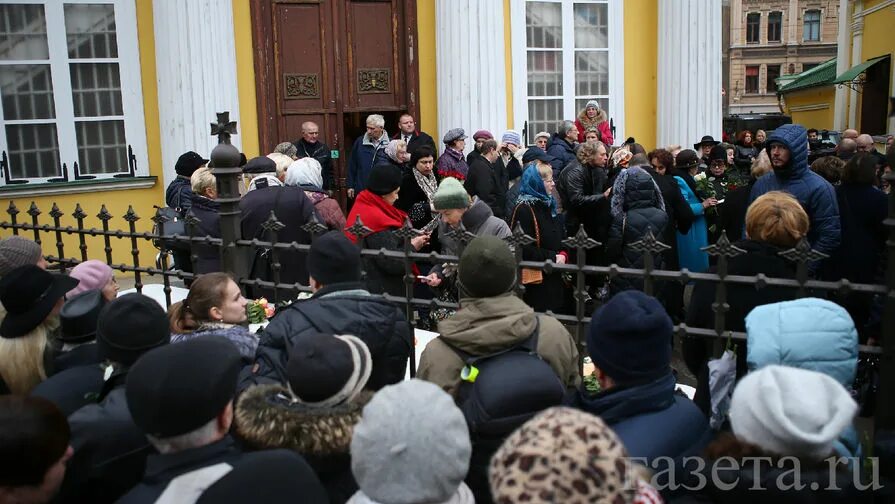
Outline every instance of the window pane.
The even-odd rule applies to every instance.
[[[527,77],[528,87],[528,96],[559,96],[563,95],[562,54],[560,51],[529,51],[527,56],[528,64],[528,73]]]
[[[528,48],[562,48],[562,25],[561,4],[550,2],[526,2],[526,44]]]
[[[574,35],[576,48],[608,48],[608,4],[574,4]]]
[[[10,175],[13,179],[61,176],[61,169],[56,128],[56,124],[28,124],[26,125],[6,125],[6,130]]]
[[[54,101],[50,65],[5,65],[0,68],[0,90],[5,120],[55,119]]]
[[[767,84],[766,88],[769,93],[777,91],[776,79],[780,77],[780,65],[767,65],[767,73],[766,80]]]
[[[556,131],[558,122],[563,120],[562,113],[563,104],[561,99],[546,100],[538,99],[533,99],[528,101],[529,116],[528,143],[533,143],[535,135],[541,131],[545,131],[551,134]]]
[[[604,51],[577,51],[575,57],[575,71],[576,95],[582,96],[605,95],[609,94],[608,83],[608,52]]]
[[[66,4],[64,8],[67,41],[70,58],[118,58],[114,12],[114,6],[109,4]]]
[[[122,100],[119,70],[117,63],[71,63],[70,68],[75,117],[90,117],[123,115]]]
[[[22,60],[29,59],[44,60],[49,59],[47,39],[47,31],[43,5],[6,4],[0,6],[0,60]]]
[[[120,120],[102,121],[76,122],[76,128],[78,147],[79,168],[80,174],[97,174],[126,172],[128,168],[127,163],[127,146],[125,138],[124,122]]]

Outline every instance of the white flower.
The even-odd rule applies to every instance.
[[[700,181],[705,179],[707,175],[706,175],[705,171],[694,176],[694,180],[696,181]]]

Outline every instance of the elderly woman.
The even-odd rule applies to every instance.
[[[433,199],[438,187],[438,178],[434,171],[435,160],[434,152],[427,146],[423,146],[413,152],[410,162],[411,170],[405,173],[402,180],[398,199],[394,206],[408,214],[414,228],[418,229],[422,228],[431,222],[433,217],[432,210]]]
[[[455,128],[448,131],[443,138],[443,142],[446,147],[445,151],[436,163],[436,167],[438,175],[443,178],[452,177],[462,182],[465,180],[468,172],[468,165],[464,157],[463,151],[465,147],[465,140],[467,137],[463,128]]]
[[[530,163],[526,168],[520,182],[520,192],[510,222],[511,229],[517,222],[528,236],[535,238],[535,243],[521,247],[523,260],[530,261],[552,261],[558,264],[565,264],[568,258],[567,252],[563,250],[562,242],[565,237],[564,225],[557,217],[556,201],[551,194],[555,186],[552,169],[549,164]],[[534,278],[527,279],[523,274],[522,281],[525,286],[523,300],[536,311],[543,312],[550,310],[556,312],[563,308],[566,295],[560,272],[534,274]]]
[[[285,177],[285,186],[292,186],[301,188],[314,205],[317,212],[329,230],[343,230],[346,224],[346,219],[337,201],[326,194],[322,187],[323,183],[322,168],[318,160],[310,157],[306,157],[292,162],[286,172]]]
[[[395,140],[391,140],[385,149],[385,152],[389,162],[397,166],[402,169],[402,174],[408,170],[408,162],[410,158],[407,148],[407,143],[403,140],[397,139]]]
[[[550,140],[551,136],[548,132],[544,131],[540,131],[542,132],[537,133],[535,137],[535,145],[539,148],[545,152],[547,151],[548,144]]]
[[[219,209],[221,205],[216,201],[217,195],[216,179],[210,168],[200,168],[191,176],[192,189],[194,194],[192,206],[190,212],[198,221],[193,234],[197,237],[208,237],[221,238]],[[200,274],[221,271],[220,250],[219,246],[207,244],[193,243],[192,247],[197,257],[194,272]],[[263,158],[272,164],[274,162]]]
[[[578,143],[585,142],[587,128],[594,127],[598,129],[601,141],[608,146],[613,145],[614,141],[606,113],[600,106],[598,100],[591,100],[586,103],[585,107],[579,114],[574,124],[578,129],[579,134]]]
[[[404,251],[404,239],[396,236],[395,231],[403,227],[408,214],[394,206],[399,196],[402,174],[398,167],[390,163],[378,164],[371,172],[366,189],[359,193],[347,219],[349,225],[353,225],[358,217],[372,232],[360,239],[360,244],[363,248]],[[403,279],[405,273],[403,260],[396,258],[364,256],[367,285],[367,289],[374,293],[386,293],[399,296],[406,294]],[[430,237],[427,233],[410,239],[410,244],[413,250],[417,251],[427,245]],[[358,243],[358,237],[346,230],[346,236],[354,243]],[[418,274],[418,270],[414,265],[414,274]]]
[[[675,169],[672,173],[685,200],[696,218],[686,234],[676,233],[680,267],[685,268],[692,272],[704,272],[708,267],[708,255],[700,249],[708,245],[708,233],[705,216],[706,209],[717,204],[717,199],[708,197],[705,201],[700,200],[696,193],[697,189],[694,177],[697,173],[699,168],[699,156],[694,150],[686,149],[679,154],[676,160]]]

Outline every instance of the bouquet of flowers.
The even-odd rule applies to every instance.
[[[248,322],[254,324],[261,323],[270,318],[275,314],[275,306],[265,298],[259,298],[261,299],[254,300],[247,305],[247,312]]]

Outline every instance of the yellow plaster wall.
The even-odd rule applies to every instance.
[[[436,59],[436,15],[435,0],[417,0],[417,30],[418,44],[417,51],[419,74],[419,95],[418,100],[420,109],[419,128],[437,139],[441,138],[438,129],[438,121]],[[436,140],[437,145],[441,143]]]
[[[250,5],[250,0],[232,0],[237,74],[237,83],[240,113],[238,129],[242,150],[248,158],[259,156],[259,142],[257,108],[255,74],[254,70],[252,28]]]
[[[792,116],[793,123],[802,125],[807,128],[834,129],[834,116],[835,88],[831,86],[824,86],[791,92],[785,95],[786,112]],[[804,111],[792,111],[792,107],[813,106],[816,105],[826,105],[824,109]]]
[[[895,8],[887,7],[878,10],[864,17],[864,26],[862,42],[862,61],[889,54],[890,58],[890,72],[895,68],[895,38],[892,34],[892,28],[895,24]],[[860,125],[861,100],[864,98],[859,94],[858,115],[858,124]],[[868,9],[878,2],[872,2],[864,1],[864,10]],[[889,91],[893,90],[892,74],[890,73]]]
[[[624,40],[625,78],[624,82],[625,102],[625,134],[633,137],[648,150],[654,147],[656,142],[658,43],[657,37],[658,29],[658,0],[624,0]],[[616,139],[617,144],[625,139]]]
[[[153,205],[164,203],[164,188],[162,184],[161,153],[155,55],[152,0],[136,0],[138,38],[140,53],[141,77],[150,175],[158,177],[158,181],[152,188],[115,191],[86,190],[79,194],[20,198],[12,200],[7,197],[0,199],[0,220],[9,222],[9,215],[4,211],[13,200],[21,213],[16,217],[19,223],[31,223],[31,217],[25,213],[33,201],[43,213],[39,217],[39,224],[53,225],[49,213],[55,202],[65,215],[61,219],[61,226],[76,226],[78,222],[71,216],[78,202],[88,216],[83,223],[86,228],[101,228],[101,221],[96,218],[103,204],[114,217],[109,223],[110,229],[128,230],[128,224],[122,217],[131,205],[141,218],[136,224],[138,231],[150,231],[152,226],[150,218],[155,212]],[[112,238],[113,262],[132,264],[133,257],[129,240]],[[102,237],[87,237],[88,258],[105,260],[104,243]],[[140,240],[138,247],[141,266],[153,265],[156,251],[148,241]],[[64,256],[80,258],[79,242],[77,235],[63,235]],[[58,255],[55,233],[40,232],[44,255]],[[21,235],[33,239],[33,231],[20,231]],[[1,230],[0,234],[4,237],[13,234],[8,230]]]
[[[512,56],[511,21],[510,0],[504,0],[504,45],[505,49],[504,53],[505,63],[506,87],[506,124],[512,127],[515,123],[514,119],[513,92],[513,79]]]

